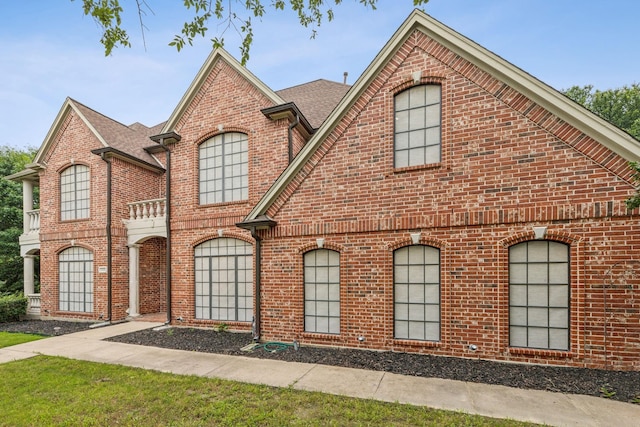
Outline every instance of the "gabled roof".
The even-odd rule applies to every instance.
[[[269,99],[276,105],[286,104],[284,100],[265,84],[243,66],[239,62],[223,49],[219,48],[212,51],[201,68],[180,101],[159,133],[168,133],[174,131],[179,121],[186,111],[218,61],[224,61],[251,83]]]
[[[322,79],[276,91],[277,94],[287,101],[294,103],[313,127],[315,129],[319,128],[350,88],[350,85],[340,83]]]
[[[149,138],[160,125],[150,128],[138,123],[128,127],[68,97],[63,104],[41,147],[35,157],[34,164],[42,166],[47,154],[53,143],[57,134],[69,113],[74,111],[101,143],[104,148],[110,148],[123,154],[127,158],[156,169],[162,167],[144,148],[154,144]]]
[[[256,205],[246,218],[245,222],[254,220],[267,212],[270,207],[308,161],[327,137],[378,75],[380,71],[401,47],[414,31],[420,31],[479,68],[515,89],[558,117],[629,161],[640,161],[640,142],[621,130],[570,99],[564,95],[493,53],[441,23],[423,12],[415,9],[378,54],[342,100],[326,119],[323,124]]]

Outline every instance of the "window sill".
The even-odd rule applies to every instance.
[[[234,205],[241,205],[246,204],[250,201],[248,199],[244,199],[246,200],[234,201],[222,202],[206,204],[198,204],[197,208],[201,208],[204,209],[214,207],[222,207]]]
[[[442,341],[424,341],[420,340],[398,339],[394,338],[392,342],[394,347],[413,348],[438,348],[443,346]]]
[[[88,218],[70,219],[63,219],[65,220],[60,219],[59,223],[65,223],[84,222],[90,221],[91,219],[89,216]]]
[[[308,339],[314,340],[333,341],[337,342],[341,341],[341,335],[339,334],[322,333],[310,332],[303,332],[302,335],[303,338]]]
[[[531,348],[509,347],[507,350],[509,354],[513,355],[530,356],[546,357],[561,358],[571,358],[575,356],[574,352],[569,351],[557,350],[535,349]]]
[[[439,163],[435,163],[420,165],[403,167],[399,168],[394,168],[393,171],[394,174],[397,174],[409,172],[420,170],[424,170],[439,169],[443,167],[443,163],[441,162],[437,162]]]

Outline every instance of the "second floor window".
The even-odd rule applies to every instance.
[[[246,134],[238,133],[224,133],[213,137],[200,145],[199,150],[199,199],[201,205],[244,200],[248,200],[248,140]]]
[[[395,118],[394,167],[399,168],[437,163],[441,162],[441,85],[419,85],[411,88],[400,93],[395,96]]]
[[[60,176],[60,204],[61,220],[71,220],[89,218],[89,212],[90,204],[89,197],[90,179],[89,168],[84,165],[74,165],[65,169]]]

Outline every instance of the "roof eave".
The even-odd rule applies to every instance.
[[[152,164],[137,158],[131,155],[111,147],[105,147],[103,148],[91,150],[92,153],[96,155],[114,157],[137,165],[149,170],[159,173],[165,172],[165,169],[157,165]]]

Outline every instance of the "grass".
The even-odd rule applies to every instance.
[[[201,426],[205,425],[228,426],[417,426],[525,426],[529,424],[414,406],[360,399],[282,388],[247,384],[223,380],[190,376],[181,376],[134,368],[44,356],[38,356],[33,358],[0,365],[0,426],[93,426],[112,425],[135,426]]]
[[[38,340],[47,337],[39,335],[18,333],[6,332],[0,332],[0,348],[7,347],[27,342]]]

